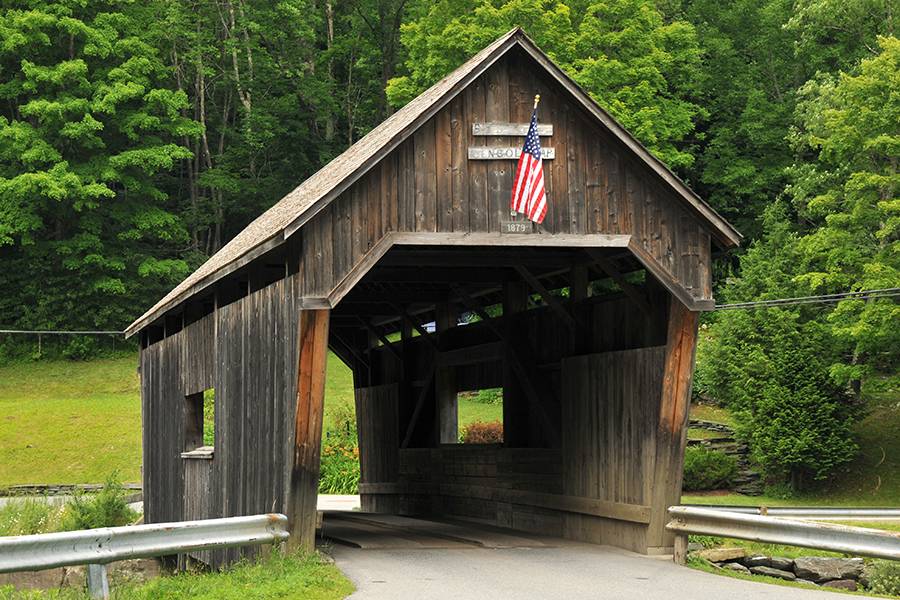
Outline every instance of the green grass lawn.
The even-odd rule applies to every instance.
[[[140,482],[141,446],[140,394],[136,355],[130,354],[84,362],[61,360],[28,361],[0,367],[0,487],[26,483],[101,483],[113,471],[118,471],[123,482]],[[326,429],[339,426],[339,421],[354,414],[352,371],[331,353],[328,358],[324,425]],[[460,403],[460,427],[475,421],[502,420],[502,405],[485,404],[463,399]]]
[[[243,563],[220,573],[183,573],[173,576],[158,578],[142,584],[111,584],[112,597],[118,600],[282,600],[335,600],[344,598],[355,590],[353,586],[335,566],[324,561],[317,555],[284,555],[275,551],[268,557],[254,563]],[[8,587],[0,587],[0,600],[52,599],[59,600],[86,600],[90,597],[84,591],[67,588],[59,590],[17,592]]]
[[[139,386],[136,354],[117,358],[95,360],[90,362],[56,361],[24,362],[0,368],[0,486],[23,483],[101,483],[116,469],[124,482],[140,482],[141,446]]]

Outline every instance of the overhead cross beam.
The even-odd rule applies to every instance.
[[[391,341],[386,338],[382,332],[360,316],[357,315],[358,321],[362,324],[364,328],[379,339],[382,343],[398,360],[402,361],[403,359],[401,354],[394,346]]]
[[[644,293],[635,286],[626,280],[613,261],[602,254],[598,249],[592,248],[585,248],[586,252],[597,266],[618,285],[621,290],[632,300],[645,315],[650,315],[651,311],[649,303]]]
[[[579,323],[554,295],[547,290],[537,277],[535,277],[525,266],[517,265],[514,268],[519,274],[543,299],[551,308],[562,317],[567,326],[574,330],[579,327]]]
[[[411,326],[437,350],[437,343],[427,330],[424,329],[421,324],[408,313],[405,308],[394,302],[389,302],[389,304],[401,317],[405,321]]]

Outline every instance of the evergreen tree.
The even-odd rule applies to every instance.
[[[179,141],[199,134],[199,125],[179,113],[189,103],[186,94],[166,88],[168,72],[156,49],[143,38],[146,23],[122,11],[132,3],[113,0],[93,2],[29,0],[0,14],[0,100],[0,261],[0,286],[5,290],[0,305],[4,320],[24,326],[120,327],[134,315],[134,304],[147,304],[142,298],[156,296],[186,275],[189,266],[178,254],[187,241],[187,231],[160,183],[159,175],[192,155]]]

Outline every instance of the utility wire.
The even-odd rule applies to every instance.
[[[821,304],[834,303],[849,299],[870,299],[900,296],[900,287],[859,291],[792,298],[776,299],[716,305],[715,310],[733,310],[805,304]]]
[[[120,335],[124,334],[124,331],[107,331],[103,330],[99,331],[91,330],[79,330],[75,331],[69,330],[24,330],[0,329],[0,334],[27,334],[50,335],[91,335]]]

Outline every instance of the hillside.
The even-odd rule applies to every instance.
[[[116,469],[124,482],[139,482],[141,478],[140,394],[135,355],[129,354],[83,362],[60,360],[25,362],[0,367],[0,487],[25,483],[88,483],[101,482]],[[333,427],[340,418],[353,410],[352,373],[333,353],[329,356],[325,408],[325,428]],[[502,406],[461,402],[460,419],[463,425],[474,420],[500,419]]]

